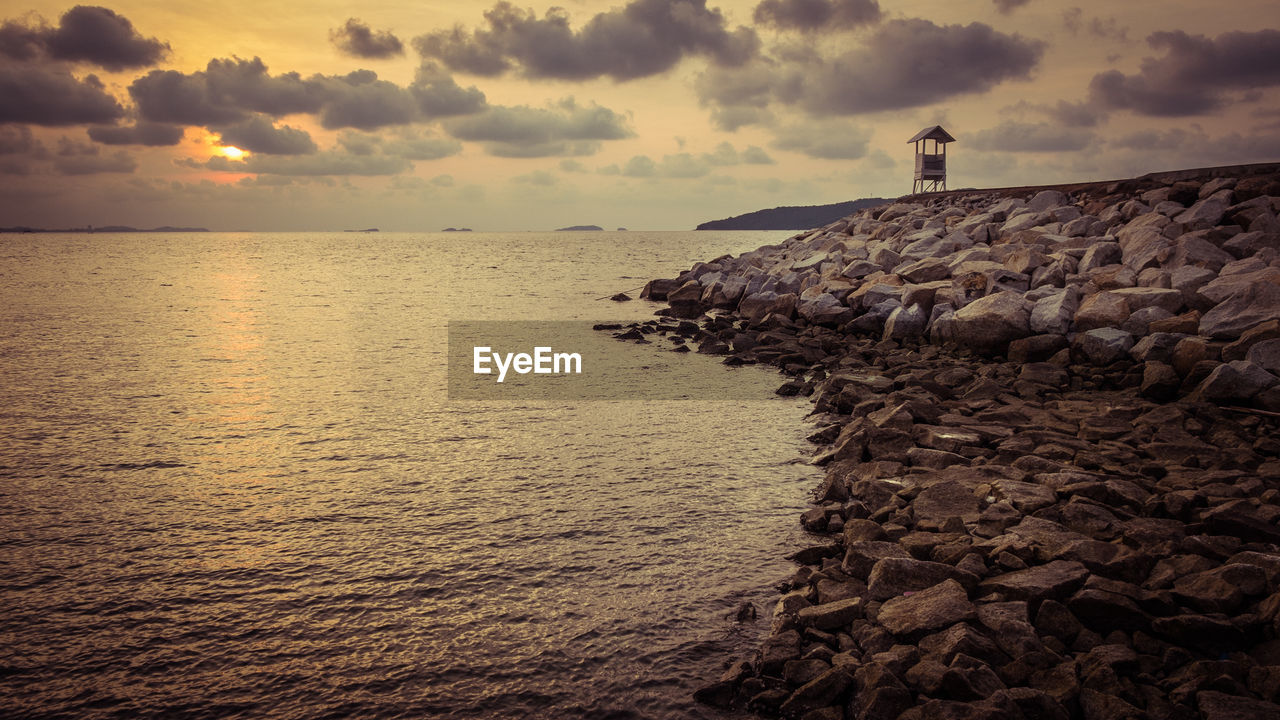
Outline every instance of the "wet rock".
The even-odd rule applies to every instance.
[[[848,625],[855,620],[861,618],[864,612],[863,602],[860,596],[801,609],[797,614],[797,622],[804,627],[812,627],[822,630],[834,630]]]
[[[852,678],[845,668],[832,668],[820,676],[799,688],[778,708],[783,715],[795,716],[833,704],[852,683]]]
[[[898,543],[882,541],[862,541],[854,543],[847,543],[847,549],[841,568],[853,578],[868,578],[877,563],[886,558],[910,559],[910,555]]]
[[[783,632],[769,636],[761,647],[759,665],[762,674],[780,676],[787,662],[799,659],[801,654],[801,636],[796,630],[788,630]]]
[[[977,618],[977,610],[969,600],[964,587],[954,580],[948,579],[911,595],[893,597],[885,602],[877,616],[878,622],[895,635],[903,636],[950,626],[956,623],[971,621]]]

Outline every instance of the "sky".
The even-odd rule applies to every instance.
[[[287,0],[120,0],[104,6],[0,0],[0,226],[181,225],[229,231],[386,230],[542,230],[584,224],[637,229],[688,229],[700,222],[779,205],[811,205],[910,193],[914,159],[908,137],[939,123],[958,140],[948,147],[949,187],[990,187],[1112,179],[1160,170],[1280,160],[1280,18],[1275,0],[1102,2],[1091,0],[590,0],[472,2]]]

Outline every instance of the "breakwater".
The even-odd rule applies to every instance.
[[[725,355],[726,364],[772,363],[789,376],[778,393],[811,396],[818,464],[826,471],[801,522],[813,541],[792,556],[799,568],[781,586],[768,637],[753,657],[729,664],[721,680],[697,691],[701,702],[811,720],[847,718],[1181,718],[1274,717],[1280,714],[1280,267],[1280,182],[1274,166],[1252,166],[1036,190],[962,191],[903,199],[738,256],[698,263],[677,278],[650,281],[642,296],[667,303],[659,319],[635,325],[649,340],[668,335],[674,348]]]

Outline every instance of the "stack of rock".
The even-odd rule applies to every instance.
[[[1239,177],[1132,181],[1065,192],[965,193],[872,209],[778,245],[697,265],[677,279],[652,281],[644,296],[668,301],[667,318],[632,327],[632,336],[671,335],[677,347],[730,355],[726,361],[775,363],[792,377],[778,392],[813,396],[824,477],[802,522],[818,541],[793,555],[800,569],[782,584],[769,635],[756,658],[729,666],[722,679],[696,694],[705,702],[812,720],[904,718],[1280,718],[1280,351],[1280,180],[1269,174]]]

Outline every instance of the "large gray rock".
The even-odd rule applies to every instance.
[[[1279,383],[1280,379],[1253,363],[1246,360],[1221,364],[1196,388],[1195,395],[1205,400],[1220,403],[1246,403],[1263,391]]]
[[[874,600],[884,600],[912,592],[917,592],[934,586],[948,579],[959,582],[967,587],[974,587],[979,581],[978,576],[949,564],[908,558],[887,557],[877,562],[867,580],[869,597]]]
[[[1176,269],[1170,276],[1171,288],[1180,292],[1187,298],[1191,298],[1207,284],[1217,277],[1217,272],[1202,267],[1184,266]]]
[[[947,263],[938,258],[928,257],[896,268],[895,273],[907,281],[913,283],[922,283],[936,281],[949,277],[951,273]]]
[[[1076,331],[1085,331],[1105,327],[1119,328],[1128,318],[1131,313],[1130,309],[1124,297],[1116,292],[1100,292],[1084,299],[1075,314],[1073,323]]]
[[[1270,339],[1257,342],[1249,350],[1245,359],[1274,375],[1280,376],[1280,339]]]
[[[1095,365],[1107,365],[1125,357],[1134,344],[1133,336],[1126,332],[1117,328],[1107,327],[1087,331],[1076,336],[1076,346],[1089,362]]]
[[[1228,206],[1225,201],[1212,197],[1197,202],[1184,212],[1174,217],[1174,221],[1181,224],[1190,230],[1195,230],[1211,228],[1219,224]]]
[[[1132,287],[1113,290],[1108,294],[1121,297],[1131,313],[1147,307],[1158,307],[1167,311],[1171,314],[1176,314],[1182,307],[1184,300],[1182,294],[1176,290],[1154,287]]]
[[[1078,308],[1078,292],[1073,288],[1065,288],[1036,301],[1032,309],[1029,321],[1031,331],[1038,334],[1066,334],[1071,328],[1072,321]]]
[[[1254,326],[1276,319],[1280,319],[1280,286],[1266,281],[1250,283],[1241,287],[1217,304],[1202,317],[1200,323],[1200,334],[1215,339],[1233,339]]]
[[[1068,201],[1066,195],[1059,191],[1053,190],[1043,190],[1035,195],[1027,204],[1026,208],[1033,212],[1043,212],[1066,205]]]
[[[814,324],[821,325],[835,326],[847,321],[853,317],[853,310],[843,304],[831,294],[821,293],[814,297],[800,300],[796,306],[796,313]]]
[[[1090,245],[1081,259],[1076,272],[1080,274],[1086,274],[1090,271],[1097,268],[1120,263],[1123,255],[1119,242],[1095,242]]]
[[[973,301],[954,314],[955,342],[982,352],[1003,352],[1011,341],[1030,335],[1030,317],[1032,305],[1019,294],[1011,292],[999,292]]]
[[[924,335],[928,318],[925,310],[919,305],[903,306],[894,309],[885,322],[883,338],[888,339],[899,339],[920,337]]]

